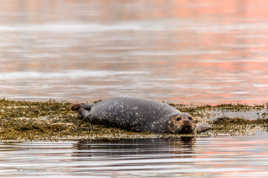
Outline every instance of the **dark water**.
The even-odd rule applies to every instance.
[[[235,103],[263,103],[268,101],[268,58],[268,5],[265,0],[250,0],[246,1],[238,0],[217,1],[213,0],[196,0],[192,1],[178,0],[111,0],[107,1],[91,0],[76,1],[70,0],[1,0],[0,15],[0,96],[15,99],[46,100],[50,98],[58,100],[79,101],[92,100],[114,96],[127,96],[144,97],[180,103],[204,104]]]
[[[108,142],[79,142],[75,141],[69,142],[31,142],[17,143],[13,142],[0,144],[0,177],[7,177],[83,177],[87,176],[94,177],[268,177],[268,150],[267,146],[268,142],[265,137],[218,137],[216,138],[204,138],[176,140],[124,140],[112,143]]]

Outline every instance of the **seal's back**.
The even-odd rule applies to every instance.
[[[135,131],[155,131],[151,124],[158,123],[159,126],[166,127],[166,123],[171,116],[180,113],[178,110],[164,103],[157,102],[150,100],[134,98],[124,97],[116,97],[118,98],[113,98],[102,101],[93,105],[90,111],[90,117],[89,119],[93,122],[111,126],[114,127],[118,127]],[[163,128],[164,131],[168,129]],[[154,128],[158,130],[160,128]]]

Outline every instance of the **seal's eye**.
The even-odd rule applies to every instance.
[[[176,121],[180,121],[181,120],[180,116],[179,118],[176,118]]]
[[[193,120],[192,117],[187,118],[190,120]]]

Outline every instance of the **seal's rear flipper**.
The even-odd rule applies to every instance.
[[[81,106],[79,107],[81,107],[86,110],[89,111],[91,110],[92,106],[92,104],[88,104],[83,103],[79,105]]]
[[[75,104],[71,106],[71,110],[74,111],[78,111],[80,108],[81,107],[80,104]]]
[[[79,113],[79,119],[84,119],[88,118],[88,117],[90,114],[90,109],[91,111],[92,104],[87,104],[81,103],[83,104],[74,104],[71,108],[72,111],[75,111]]]
[[[71,106],[71,110],[76,111],[77,111],[81,108],[82,108],[89,111],[91,110],[92,104],[88,104],[83,103],[79,104],[75,104]]]

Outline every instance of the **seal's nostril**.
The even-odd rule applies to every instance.
[[[180,121],[181,120],[180,116],[179,118],[176,118],[176,121]]]
[[[190,121],[188,120],[184,120],[183,123],[188,125],[189,123],[190,125]]]

